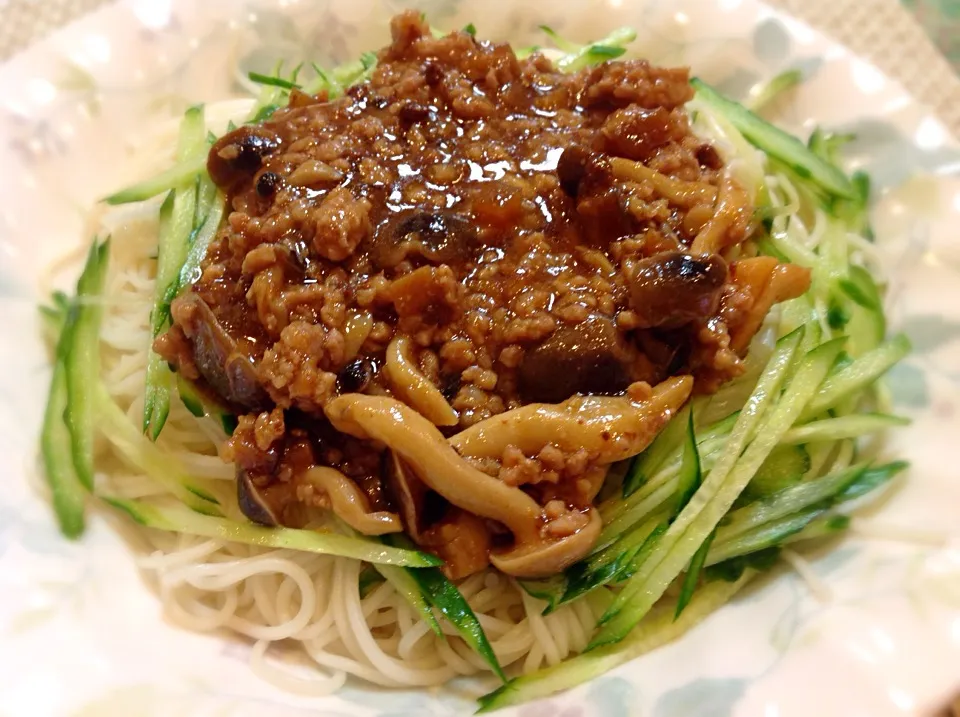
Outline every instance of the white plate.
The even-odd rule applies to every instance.
[[[527,717],[742,715],[770,717],[928,715],[960,686],[960,244],[960,152],[943,127],[894,82],[814,32],[762,6],[739,0],[670,0],[527,3],[423,0],[418,4],[436,25],[451,28],[473,21],[484,36],[530,43],[542,22],[575,39],[592,39],[621,24],[639,28],[636,50],[658,63],[690,63],[697,74],[735,94],[787,67],[803,66],[810,78],[781,108],[780,121],[804,133],[816,122],[858,133],[849,160],[873,172],[878,190],[875,218],[880,244],[893,272],[892,323],[910,334],[916,349],[891,378],[898,411],[913,417],[913,426],[897,433],[888,450],[913,462],[909,474],[866,519],[873,524],[951,537],[946,546],[848,538],[814,562],[815,570],[831,591],[829,602],[818,602],[794,573],[784,570],[763,581],[686,638],[567,694],[517,710]],[[225,636],[190,634],[164,623],[158,602],[137,578],[128,549],[99,517],[82,542],[72,545],[57,535],[49,508],[30,486],[35,481],[36,439],[48,374],[34,314],[45,265],[84,239],[83,209],[136,175],[139,127],[182,110],[187,103],[229,97],[236,68],[268,70],[275,56],[308,56],[325,64],[347,59],[386,40],[388,19],[401,3],[384,0],[257,0],[138,0],[102,9],[0,68],[0,421],[0,716],[18,715],[375,715],[379,716],[468,714],[472,706],[452,690],[429,693],[372,691],[354,684],[329,700],[296,700],[255,679],[247,669],[248,645]]]

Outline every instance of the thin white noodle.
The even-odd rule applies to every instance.
[[[251,653],[251,669],[260,678],[277,686],[290,693],[308,697],[321,697],[334,693],[342,687],[346,680],[347,671],[335,670],[330,674],[325,676],[319,671],[314,671],[312,680],[292,676],[286,671],[272,665],[266,660],[266,653],[271,643],[262,639],[256,642]]]
[[[541,614],[546,603],[523,592],[522,597],[524,606],[530,627],[543,652],[544,657],[549,665],[559,664],[560,659],[557,647]]]
[[[179,551],[167,553],[156,551],[147,556],[138,558],[136,561],[141,569],[151,569],[160,570],[165,569],[199,560],[222,548],[222,541],[207,540]]]
[[[466,657],[453,649],[450,641],[444,641],[438,644],[438,653],[443,659],[445,663],[460,675],[468,675],[473,673],[476,669]]]
[[[407,659],[411,657],[412,653],[418,642],[430,632],[430,627],[424,620],[408,629],[400,631],[404,633],[398,645],[397,650],[398,656],[402,659]]]
[[[522,668],[524,673],[530,673],[536,671],[540,666],[544,659],[543,648],[539,642],[535,641],[528,654],[525,660]]]

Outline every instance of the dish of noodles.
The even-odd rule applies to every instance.
[[[390,20],[391,43],[344,66],[250,74],[257,98],[191,107],[172,130],[155,138],[167,170],[107,197],[74,295],[58,294],[42,309],[54,367],[41,442],[46,479],[62,531],[80,536],[87,504],[110,506],[150,548],[139,564],[171,621],[202,632],[225,628],[253,640],[253,671],[282,688],[322,696],[352,679],[392,688],[443,685],[463,674],[484,677],[480,708],[488,711],[573,687],[693,629],[755,577],[813,541],[843,532],[854,502],[902,472],[906,463],[880,461],[874,436],[906,422],[891,412],[880,378],[910,351],[904,335],[888,335],[867,210],[871,179],[838,164],[844,137],[818,129],[804,143],[763,120],[757,112],[797,78],[782,75],[747,109],[679,68],[653,66],[628,51],[633,32],[623,28],[589,45],[573,45],[546,29],[548,48],[518,48],[482,38],[473,27],[441,33],[412,11]],[[310,681],[292,680],[263,660],[277,642],[295,644],[315,669]]]

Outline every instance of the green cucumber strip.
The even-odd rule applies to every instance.
[[[636,554],[628,567],[618,577],[619,579],[626,580],[633,576],[648,558],[651,553],[667,530],[669,526],[669,522],[664,518],[649,536]]]
[[[267,103],[269,104],[255,106],[254,111],[248,122],[255,124],[269,119],[275,112],[281,108],[281,105],[276,103]]]
[[[58,358],[54,364],[50,388],[42,425],[40,441],[45,480],[50,489],[54,510],[61,532],[70,539],[75,539],[83,533],[85,528],[84,510],[86,497],[86,490],[79,480],[72,461],[70,435],[62,418],[67,404],[67,389],[64,362]]]
[[[682,462],[682,456],[678,455],[649,481],[628,498],[622,500],[618,503],[601,507],[601,515],[606,523],[594,547],[593,553],[601,551],[656,510],[675,493]],[[726,445],[726,435],[720,435],[710,438],[697,438],[702,469],[704,473],[711,469]],[[725,419],[714,426],[736,422]]]
[[[870,467],[866,470],[854,481],[845,486],[836,497],[835,503],[843,502],[857,499],[870,492],[887,482],[910,466],[906,461],[895,461],[881,466]]]
[[[206,255],[210,243],[216,236],[225,214],[226,200],[220,193],[215,191],[214,196],[201,224],[195,230],[185,258],[179,273],[177,293],[182,292],[185,287],[194,283],[200,278],[201,264]],[[201,198],[210,187],[216,187],[208,177],[204,176],[200,179],[199,194]],[[198,206],[198,214],[201,212]]]
[[[151,313],[152,338],[156,338],[170,323],[170,304],[179,292],[181,271],[187,256],[197,209],[198,177],[193,177],[173,189],[161,208],[158,254],[153,307]],[[151,350],[149,354],[146,376],[143,431],[152,440],[157,440],[169,412],[172,376],[167,364]],[[187,109],[181,124],[177,155],[178,161],[187,161],[206,154],[205,120],[202,105]]]
[[[601,550],[596,551],[577,563],[585,573],[591,573],[616,560],[625,552],[635,549],[639,549],[644,543],[654,527],[668,518],[667,511],[660,511],[655,515],[639,523],[615,541]]]
[[[883,298],[879,288],[868,271],[863,267],[856,265],[849,265],[846,274],[837,279],[830,291],[830,306],[835,323],[841,324],[843,331],[849,338],[849,351],[854,357],[859,356],[879,346],[886,335],[886,321],[883,309]]]
[[[632,571],[632,565],[637,558],[642,556],[644,550],[652,547],[652,542],[665,532],[667,524],[665,515],[659,514],[648,520],[600,553],[576,564],[567,570],[566,590],[556,605],[549,606],[547,612],[552,611],[556,606],[570,602],[597,588],[617,581]]]
[[[220,515],[219,503],[215,497],[199,483],[189,477],[174,458],[166,454],[154,443],[145,438],[130,421],[127,416],[108,394],[104,386],[98,381],[95,385],[94,401],[97,423],[103,435],[126,461],[162,486],[190,509],[205,514]]]
[[[595,553],[601,551],[632,529],[640,522],[669,503],[670,499],[676,495],[677,485],[677,480],[675,476],[669,476],[654,488],[653,483],[649,484],[653,489],[648,492],[644,491],[643,499],[632,503],[628,510],[604,526],[594,548]],[[640,490],[630,498],[641,495]]]
[[[847,530],[850,524],[850,517],[843,514],[828,514],[817,518],[796,534],[789,536],[784,540],[784,545],[792,543],[832,536]]]
[[[702,479],[701,461],[697,446],[692,410],[688,416],[685,438],[675,498],[674,514],[678,514],[686,507],[693,495],[701,485]]]
[[[911,349],[910,343],[905,335],[899,334],[877,348],[861,356],[848,365],[832,374],[826,379],[816,395],[806,408],[800,418],[801,421],[809,420],[825,412],[874,382],[889,369],[905,357]]]
[[[255,72],[249,72],[248,77],[251,81],[258,84],[281,88],[289,90],[301,88],[297,83],[280,77],[267,75]]]
[[[288,528],[269,528],[249,523],[241,523],[218,517],[203,515],[182,507],[155,505],[142,501],[103,496],[105,502],[125,513],[140,525],[161,530],[232,541],[262,547],[278,548],[345,557],[365,561],[376,565],[383,564],[405,567],[431,567],[439,562],[434,556],[418,551],[393,547],[369,540],[332,533]]]
[[[740,579],[748,569],[763,573],[773,568],[779,561],[781,551],[780,547],[773,547],[751,553],[724,561],[715,565],[707,565],[704,569],[704,579],[708,581],[720,580],[726,582],[734,582]]]
[[[556,48],[568,54],[574,54],[579,51],[582,47],[562,37],[548,25],[542,24],[538,28],[551,39]]]
[[[838,286],[850,299],[864,308],[882,313],[883,309],[883,298],[871,274],[863,267],[852,263],[848,268],[847,276],[838,280]]]
[[[698,99],[715,111],[723,115],[748,141],[771,157],[784,163],[801,178],[809,179],[830,194],[847,199],[857,199],[859,194],[846,175],[839,169],[811,151],[798,139],[762,119],[741,105],[725,97],[697,78],[691,78],[691,84],[695,90]]]
[[[261,84],[260,93],[252,107],[250,116],[247,122],[256,123],[269,117],[287,98],[289,94],[288,90],[273,83]],[[280,61],[276,65],[272,74],[272,78],[280,78],[284,63]],[[292,77],[291,82],[295,81],[296,77]]]
[[[831,341],[816,348],[801,359],[782,396],[775,400],[770,391],[775,392],[794,364],[793,358],[797,343],[802,342],[802,331],[785,346],[779,346],[753,394],[741,414],[741,419],[731,435],[730,443],[736,451],[731,458],[719,461],[692,500],[672,525],[650,558],[625,587],[605,617],[608,621],[593,639],[590,648],[619,640],[637,624],[685,566],[710,532],[715,528],[783,434],[794,422],[833,364],[842,347],[842,339]],[[746,435],[759,428],[760,413],[751,410],[753,404],[775,401],[768,414],[763,416],[763,428],[740,455],[735,438],[741,425],[751,425]]]
[[[547,578],[521,580],[517,581],[521,588],[530,595],[547,603],[544,614],[548,613],[555,609],[566,592],[567,586],[567,577],[563,574],[558,574]]]
[[[415,580],[427,602],[441,613],[453,626],[462,639],[486,662],[502,682],[506,682],[506,678],[481,625],[466,600],[453,582],[446,578],[439,568],[432,568],[407,572]],[[392,534],[382,538],[386,544],[404,546],[413,544],[404,534]]]
[[[204,392],[191,382],[178,373],[176,377],[177,391],[182,403],[193,416],[200,418],[211,418],[217,422],[228,436],[232,434],[237,425],[237,417],[233,414],[218,400],[208,392]]]
[[[651,500],[659,501],[665,485],[675,486],[681,467],[682,457],[679,445],[676,452],[668,458],[666,464],[646,482],[627,498],[618,498],[606,501],[598,508],[604,521],[604,529],[594,548],[594,553],[605,547],[649,513]],[[712,467],[713,463],[725,446],[727,433],[735,422],[736,416],[731,420],[725,419],[700,434],[696,439],[704,472]],[[713,435],[714,428],[724,428],[720,435]]]
[[[359,60],[335,67],[331,73],[334,78],[342,87],[347,88],[359,83],[365,81],[369,78],[376,66],[377,62],[377,57],[375,53],[371,52],[363,52],[360,57]]]
[[[772,495],[789,486],[799,482],[811,467],[811,460],[809,454],[802,446],[783,445],[783,441],[769,455],[742,493],[741,498],[749,502]]]
[[[205,154],[180,161],[176,165],[148,180],[131,186],[101,200],[108,204],[115,205],[144,201],[153,197],[169,192],[176,188],[192,182],[200,173],[205,171],[207,158]]]
[[[717,540],[706,559],[706,566],[713,566],[731,559],[771,548],[778,547],[805,528],[824,513],[825,509],[821,507],[814,507],[805,509],[780,519],[764,524],[724,541]]]
[[[198,176],[197,206],[194,218],[193,227],[193,236],[190,241],[193,242],[197,233],[206,221],[218,201],[222,204],[223,200],[218,198],[218,188],[209,177],[208,173],[204,172]],[[207,140],[209,143],[209,135]]]
[[[556,66],[560,71],[571,72],[576,71],[589,66],[597,64],[621,55],[625,52],[624,46],[636,40],[636,31],[628,27],[621,27],[595,43],[578,48],[574,45],[568,45],[567,54],[556,62]],[[556,43],[559,38],[550,30],[551,39]]]
[[[443,575],[439,568],[431,568],[409,572],[420,587],[427,601],[441,613],[454,627],[462,639],[483,659],[502,682],[506,682],[506,678],[481,625],[466,600],[454,584]]]
[[[38,308],[42,324],[43,340],[55,353],[69,309],[70,300],[64,292],[56,291],[51,294],[51,305],[42,305]]]
[[[188,379],[184,378],[181,374],[177,374],[177,390],[182,403],[193,416],[201,418],[206,417],[210,414],[203,397],[195,386]]]
[[[694,554],[686,571],[678,598],[674,615],[675,620],[679,618],[691,600],[699,584],[700,576],[707,559],[708,553],[716,535],[716,528],[707,537]]]
[[[644,484],[660,469],[667,458],[683,445],[687,427],[688,418],[686,414],[691,414],[691,409],[688,403],[666,426],[643,453],[639,456],[632,466],[624,481],[622,494],[624,498],[628,497]]]
[[[71,451],[77,478],[86,489],[92,491],[94,483],[94,456],[95,422],[92,392],[99,379],[100,365],[99,329],[102,313],[102,296],[109,256],[109,238],[101,243],[94,241],[89,251],[84,268],[78,281],[76,299],[69,309],[64,332],[60,359],[63,364],[66,386],[66,404],[63,418],[70,436]]]
[[[894,427],[909,425],[911,421],[907,418],[886,414],[856,414],[834,418],[824,419],[794,427],[784,435],[782,443],[787,445],[796,444],[802,444],[818,441],[833,441],[859,437]]]
[[[176,297],[179,287],[179,277],[188,252],[198,206],[198,178],[194,177],[173,189],[173,204],[169,211],[169,218],[162,224],[158,244],[158,255],[154,296],[154,304],[151,317],[154,336],[160,333],[168,323],[170,302]],[[187,160],[196,156],[205,156],[207,147],[205,137],[205,121],[202,107],[196,106],[187,110],[181,125],[177,154],[179,160]]]
[[[828,133],[818,126],[814,130],[809,137],[807,146],[809,150],[832,165],[839,167],[840,163],[840,158],[839,153],[841,148],[856,137],[852,134],[838,134]]]
[[[307,94],[316,95],[325,90],[329,98],[332,99],[342,92],[342,88],[330,73],[329,73],[316,63],[311,63],[312,68],[316,74],[316,78],[303,89]],[[257,121],[255,117],[254,121]]]
[[[373,566],[393,587],[421,617],[436,635],[443,637],[442,631],[433,612],[430,607],[416,579],[408,569],[383,564]]]
[[[755,113],[759,113],[780,96],[802,82],[803,74],[801,70],[794,68],[780,73],[760,88],[745,104],[746,108]]]
[[[487,713],[505,707],[549,696],[588,681],[682,636],[731,599],[753,576],[753,571],[746,571],[734,582],[712,582],[697,592],[681,616],[674,621],[672,611],[665,611],[641,625],[619,644],[606,646],[568,659],[557,665],[514,679],[478,700],[478,713]]]

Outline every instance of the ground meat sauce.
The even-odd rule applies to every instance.
[[[672,374],[693,373],[701,390],[710,390],[742,370],[727,331],[744,302],[721,256],[690,256],[689,245],[710,214],[710,206],[676,207],[648,182],[617,179],[608,159],[626,157],[675,179],[718,187],[724,166],[716,150],[692,135],[683,105],[692,97],[686,69],[658,69],[641,60],[607,63],[570,74],[559,72],[540,54],[520,61],[508,45],[482,42],[462,31],[435,38],[419,16],[408,12],[392,20],[393,43],[382,51],[372,78],[335,99],[292,92],[290,104],[259,125],[242,126],[219,140],[209,153],[209,175],[228,194],[229,221],[208,252],[199,281],[173,306],[174,326],[156,348],[189,378],[201,379],[242,417],[226,454],[239,465],[241,493],[252,486],[274,490],[277,520],[295,524],[300,504],[324,500],[296,483],[296,472],[313,463],[336,467],[363,486],[375,508],[390,503],[381,491],[382,456],[378,447],[334,432],[323,419],[323,404],[340,392],[390,393],[381,369],[390,339],[406,335],[415,347],[413,360],[456,410],[460,428],[531,401],[559,402],[576,393],[620,394],[637,382],[655,383]],[[539,457],[512,453],[488,470],[513,485],[583,481],[587,458],[546,450]],[[732,226],[732,245],[742,241],[749,227]]]

